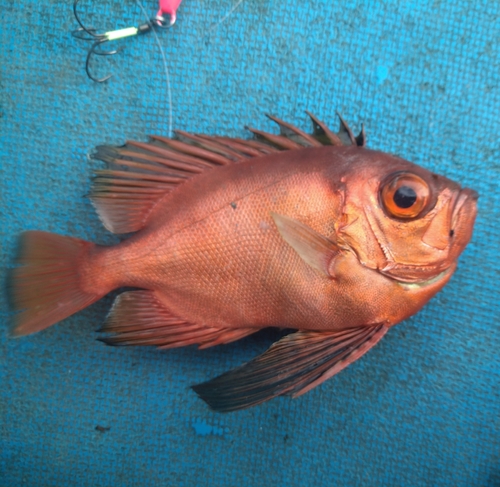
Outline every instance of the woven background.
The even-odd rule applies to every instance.
[[[244,124],[271,129],[263,113],[270,112],[308,129],[305,108],[336,126],[335,110],[339,110],[357,129],[365,122],[370,147],[396,153],[477,190],[481,196],[475,233],[450,284],[418,315],[392,330],[379,346],[343,373],[299,399],[280,398],[250,410],[226,415],[213,414],[188,386],[210,378],[264,351],[276,336],[268,331],[230,345],[203,352],[192,348],[164,353],[151,349],[115,349],[95,341],[95,332],[112,303],[109,297],[40,334],[17,340],[8,339],[9,314],[4,294],[0,303],[0,486],[62,486],[500,486],[500,334],[498,329],[500,312],[499,87],[500,3],[496,0],[413,1],[247,0],[221,25],[211,27],[231,9],[231,0],[184,0],[174,29],[159,34],[169,64],[174,127],[199,132],[244,136]],[[1,0],[0,213],[2,282],[14,255],[17,235],[25,229],[40,229],[81,237],[100,243],[112,243],[86,199],[91,171],[100,165],[85,158],[96,143],[121,143],[127,138],[145,139],[149,133],[167,133],[169,113],[165,77],[153,35],[124,41],[125,51],[112,58],[97,59],[93,66],[96,74],[115,74],[106,85],[90,82],[84,74],[85,45],[68,35],[75,27],[70,0]],[[81,11],[87,22],[107,30],[140,23],[144,17],[134,0],[82,0]],[[155,0],[143,0],[147,12],[155,13]],[[111,428],[102,433],[95,426]]]

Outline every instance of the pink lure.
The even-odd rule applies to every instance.
[[[174,24],[176,20],[176,12],[178,8],[182,1],[183,0],[159,0],[159,10],[157,14],[157,18],[161,18],[165,15],[170,15],[170,25]]]

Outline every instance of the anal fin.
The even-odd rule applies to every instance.
[[[387,325],[377,325],[358,327],[335,332],[321,331],[301,331],[286,336],[274,344],[263,354],[245,364],[204,383],[193,386],[194,391],[214,410],[220,412],[228,412],[242,409],[259,404],[280,395],[300,396],[339,372],[362,356],[384,336],[388,329]]]
[[[255,328],[222,328],[210,327],[189,323],[175,316],[162,304],[153,291],[131,291],[123,293],[117,297],[105,323],[99,331],[107,333],[114,333],[115,335],[98,339],[109,345],[120,346],[155,346],[162,349],[174,348],[191,345],[199,345],[199,348],[205,348],[234,341],[256,332]]]

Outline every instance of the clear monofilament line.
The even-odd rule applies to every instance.
[[[152,28],[153,33],[162,58],[162,61],[165,73],[166,82],[167,86],[167,94],[169,109],[168,134],[169,137],[172,137],[173,123],[173,119],[172,98],[169,71],[164,51],[159,38],[154,28]],[[140,0],[136,0],[137,4],[142,11],[146,20],[149,25],[151,25],[151,21],[148,16],[146,11]]]

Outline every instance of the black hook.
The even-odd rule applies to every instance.
[[[115,54],[122,50],[122,48],[109,51],[97,49],[104,44],[104,43],[132,36],[145,34],[154,28],[166,29],[172,25],[162,17],[158,17],[136,27],[131,27],[98,34],[97,30],[91,27],[87,28],[80,19],[77,11],[77,7],[80,0],[75,0],[73,6],[73,12],[76,20],[80,27],[71,33],[75,38],[86,41],[94,41],[88,52],[85,65],[87,76],[92,80],[98,83],[103,83],[113,76],[109,75],[102,78],[97,78],[90,73],[90,61],[93,54],[101,56],[110,56]]]

